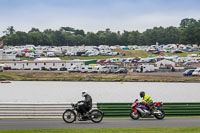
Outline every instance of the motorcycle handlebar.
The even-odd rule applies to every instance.
[[[77,105],[79,103],[83,103],[85,101],[78,101]]]

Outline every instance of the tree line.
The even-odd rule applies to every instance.
[[[14,46],[30,44],[45,46],[64,46],[95,45],[111,45],[109,46],[116,45],[153,45],[157,43],[162,44],[174,44],[178,43],[185,44],[200,44],[200,20],[196,20],[192,18],[186,18],[181,20],[179,27],[170,26],[165,28],[161,26],[152,28],[153,29],[148,29],[144,32],[140,32],[136,30],[130,31],[124,31],[123,33],[117,32],[113,32],[108,28],[103,31],[98,31],[97,33],[89,32],[85,33],[84,30],[75,29],[70,27],[62,27],[58,30],[47,29],[41,32],[38,28],[33,28],[27,32],[19,31],[15,31],[13,26],[8,27],[4,32],[5,35],[0,38],[4,43],[4,45],[12,45]]]

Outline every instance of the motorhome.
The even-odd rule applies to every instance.
[[[143,64],[139,66],[136,70],[136,72],[154,72],[155,70],[155,69],[154,65],[145,65]]]
[[[80,72],[80,68],[78,66],[74,65],[70,66],[67,70],[69,72]]]
[[[51,68],[55,70],[60,70],[60,68],[65,67],[66,67],[67,62],[65,61],[47,60],[43,60],[31,61],[27,61],[23,60],[25,61],[0,61],[0,63],[5,64],[11,68],[13,70],[42,70],[42,68]]]
[[[107,74],[108,73],[114,73],[120,68],[116,65],[108,65],[106,66],[108,70]]]
[[[125,68],[120,68],[113,73],[128,73],[128,70]]]
[[[100,66],[87,65],[83,65],[82,67],[81,65],[80,72],[85,73],[98,73],[100,69]]]
[[[103,73],[108,73],[109,69],[105,66],[99,66],[99,68],[98,72]]]
[[[85,73],[92,72],[93,67],[89,65],[83,65],[82,67],[81,65],[80,72]]]

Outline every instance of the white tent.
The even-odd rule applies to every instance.
[[[175,62],[167,60],[163,60],[159,61],[155,63],[157,67],[165,66],[170,65],[171,66],[175,66]]]
[[[37,58],[33,61],[60,61],[62,59],[58,58]]]

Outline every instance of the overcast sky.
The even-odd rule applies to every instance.
[[[63,26],[68,27],[72,27],[78,29],[82,29],[86,31],[90,31],[95,32],[99,30],[104,30],[109,27],[113,31],[121,31],[125,30],[130,31],[135,30],[144,31],[149,28],[153,28],[155,26],[161,26],[165,27],[170,26],[179,26],[181,19],[186,18],[191,18],[200,19],[200,0],[0,0],[0,34],[1,36],[3,31],[9,26],[14,26],[15,29],[21,31],[29,31],[33,26],[42,30],[49,28],[54,29],[58,29]]]

